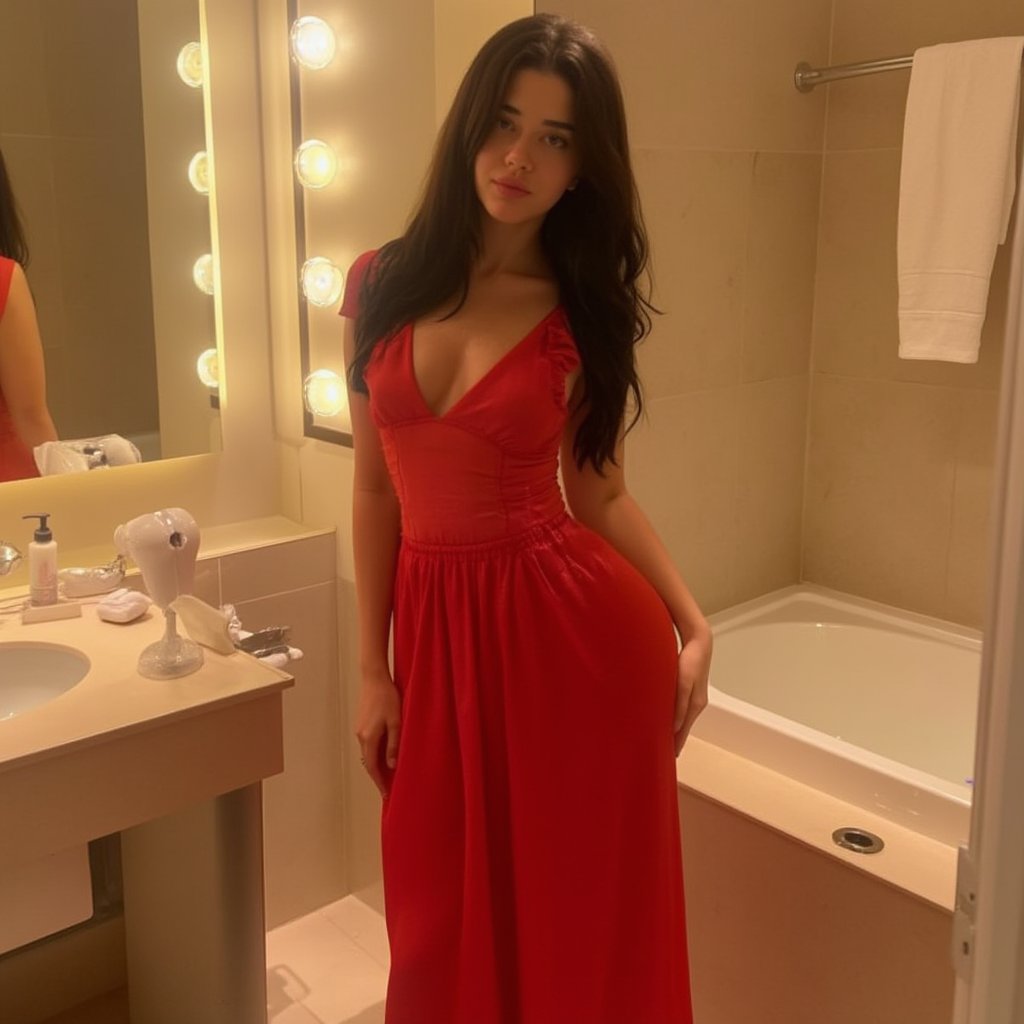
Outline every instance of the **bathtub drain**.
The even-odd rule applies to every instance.
[[[860,853],[871,854],[880,852],[884,847],[884,841],[878,836],[866,830],[854,827],[842,827],[832,833],[833,842],[843,848]]]

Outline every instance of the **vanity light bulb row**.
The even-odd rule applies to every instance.
[[[290,39],[292,58],[303,68],[313,71],[320,70],[329,65],[335,56],[337,41],[333,30],[320,18],[308,16],[296,20],[291,28]],[[339,302],[344,286],[344,276],[341,269],[329,258],[317,256],[306,260],[299,271],[303,295],[312,306],[329,309]],[[339,170],[338,156],[329,144],[314,138],[303,142],[295,153],[294,168],[298,181],[307,189],[322,189],[333,182]],[[319,369],[310,373],[303,382],[303,396],[306,409],[315,416],[336,417],[347,408],[347,395],[344,378],[332,370]]]

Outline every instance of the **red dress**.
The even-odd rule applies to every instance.
[[[426,406],[413,373],[411,325],[376,347],[366,371],[371,410],[401,507],[402,524],[394,602],[394,679],[403,699],[399,755],[382,815],[382,855],[391,964],[386,1024],[687,1024],[691,1021],[672,726],[677,662],[675,635],[666,608],[646,579],[598,535],[568,516],[557,480],[557,454],[567,414],[563,383],[579,358],[562,309],[552,311],[449,411],[438,417]],[[359,281],[372,254],[365,254],[351,270],[342,314],[356,316]]]
[[[31,451],[20,439],[17,434],[2,392],[0,390],[0,482],[9,481],[39,476]],[[6,305],[15,264],[13,260],[0,256],[0,319],[2,319]]]

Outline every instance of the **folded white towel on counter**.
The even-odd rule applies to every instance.
[[[909,359],[934,359],[968,363],[977,361],[996,246],[1005,240],[1015,188],[1016,142],[1024,36],[965,41],[924,48],[915,51],[905,118],[898,215],[899,357]]]
[[[131,622],[143,616],[148,610],[152,603],[151,599],[146,594],[127,588],[120,588],[107,595],[98,602],[96,606],[97,616],[104,621],[121,624]]]
[[[59,441],[44,442],[33,449],[33,457],[41,476],[80,472],[116,466],[133,464],[143,461],[136,445],[119,435],[111,434],[98,437]]]

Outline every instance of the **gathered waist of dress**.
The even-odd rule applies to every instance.
[[[489,539],[464,543],[454,542],[432,542],[413,539],[403,535],[401,542],[402,549],[408,553],[449,558],[483,558],[545,544],[557,539],[576,526],[576,522],[565,508],[555,515],[519,530]]]

